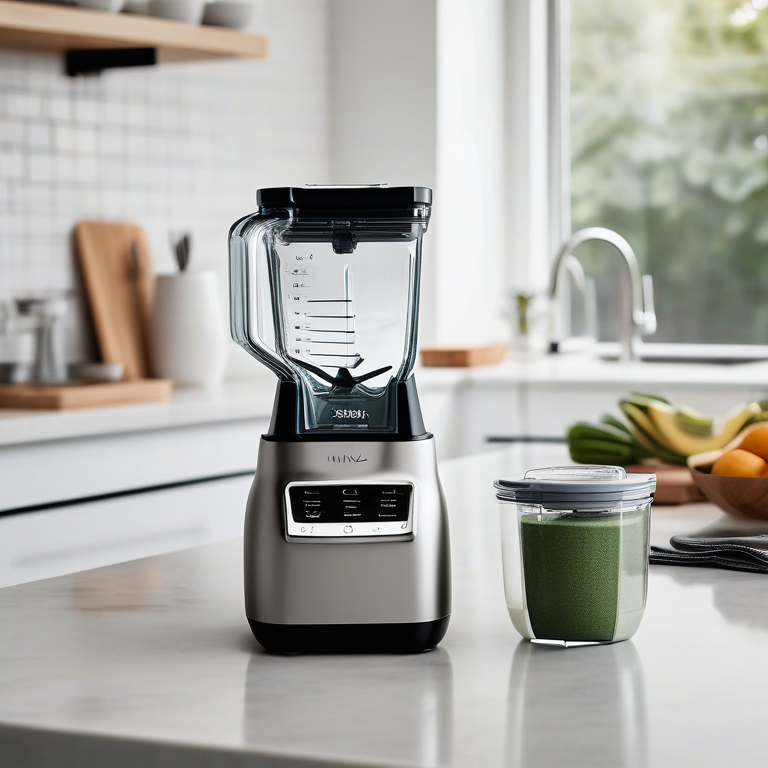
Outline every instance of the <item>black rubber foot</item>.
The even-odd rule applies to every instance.
[[[450,615],[432,622],[335,625],[284,625],[260,622],[248,618],[250,626],[257,641],[270,653],[285,654],[368,653],[413,654],[433,650],[445,636],[450,619]]]

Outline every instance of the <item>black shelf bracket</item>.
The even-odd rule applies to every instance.
[[[157,65],[157,48],[147,47],[149,48],[130,48],[91,50],[71,50],[65,52],[65,68],[67,76],[74,77],[79,75],[100,74],[104,69],[149,66]]]

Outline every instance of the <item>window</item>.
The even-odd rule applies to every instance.
[[[659,331],[647,341],[768,344],[768,0],[570,0],[570,83],[571,211],[573,231],[586,226],[607,226],[625,236],[637,253],[642,271],[653,274]],[[618,266],[597,249],[578,251],[588,273],[596,275],[600,312],[618,293],[608,271]]]

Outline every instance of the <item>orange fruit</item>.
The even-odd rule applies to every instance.
[[[768,423],[764,426],[756,429],[747,434],[739,446],[741,450],[748,451],[760,457],[768,462]]]
[[[739,477],[750,477],[754,478],[763,477],[768,471],[768,465],[764,459],[746,450],[734,449],[725,453],[716,460],[711,469],[711,474],[720,476]]]

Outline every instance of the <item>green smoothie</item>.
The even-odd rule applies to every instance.
[[[638,623],[644,606],[647,551],[646,508],[618,513],[566,512],[560,515],[524,515],[521,519],[521,540],[525,595],[531,627],[536,638],[590,641],[610,641],[615,638],[618,624],[634,623],[631,614],[636,614]],[[619,621],[626,612],[626,621]]]

